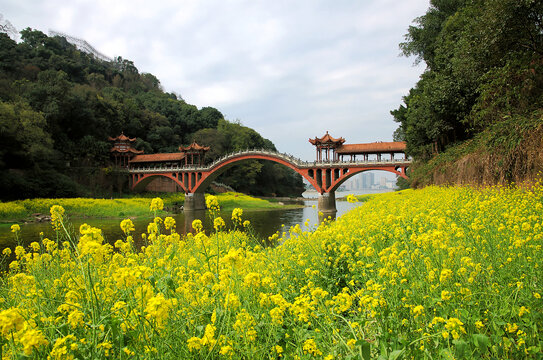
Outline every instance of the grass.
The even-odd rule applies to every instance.
[[[0,202],[0,222],[7,223],[26,220],[32,220],[35,213],[49,215],[49,209],[54,205],[60,205],[74,218],[115,218],[138,217],[149,217],[149,206],[152,199],[148,196],[143,197],[127,197],[112,199],[74,198],[44,199],[31,199],[8,202]],[[282,209],[297,206],[293,205],[285,206],[239,193],[228,192],[216,195],[225,210],[231,210],[237,207],[250,210]],[[175,210],[184,203],[184,194],[180,193],[163,194],[158,194],[164,201],[165,210],[160,212],[160,216],[177,211]]]
[[[223,210],[231,211],[235,208],[241,208],[245,210],[263,210],[280,209],[297,208],[301,205],[282,205],[277,202],[272,201],[253,197],[245,194],[232,192],[228,192],[226,193],[222,193],[215,195],[220,203]]]

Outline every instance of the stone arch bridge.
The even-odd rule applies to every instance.
[[[144,189],[155,177],[167,177],[176,183],[185,193],[185,210],[196,210],[205,209],[204,190],[221,174],[227,169],[245,161],[254,160],[265,160],[275,162],[291,168],[305,178],[316,190],[319,194],[319,210],[325,213],[336,211],[335,200],[335,191],[341,184],[354,175],[368,170],[380,170],[390,172],[407,179],[406,170],[411,163],[410,159],[394,159],[393,155],[388,159],[382,159],[380,155],[376,160],[369,160],[367,156],[362,160],[340,161],[339,157],[324,161],[306,162],[289,155],[267,150],[247,150],[229,154],[218,159],[206,166],[199,165],[163,164],[148,165],[144,164],[131,164],[128,170],[130,174],[131,188],[136,191]]]

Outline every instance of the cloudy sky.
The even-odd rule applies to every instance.
[[[178,93],[189,103],[202,107],[211,106],[220,110],[229,121],[238,120],[274,142],[278,150],[308,160],[314,160],[314,149],[307,139],[323,135],[327,130],[335,137],[344,136],[348,143],[391,141],[396,126],[389,112],[401,105],[401,99],[415,83],[424,69],[423,65],[413,66],[413,58],[401,57],[398,47],[414,18],[423,15],[429,6],[429,0],[351,0],[333,1],[315,0],[293,1],[157,0],[153,1],[135,0],[70,0],[2,0],[1,14],[19,30],[30,27],[47,33],[50,29],[83,39],[108,57],[120,56],[133,61],[140,72],[149,72],[158,77],[165,91]]]

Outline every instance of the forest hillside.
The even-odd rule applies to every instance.
[[[238,121],[230,122],[214,107],[199,108],[184,101],[181,96],[163,91],[158,78],[148,73],[140,73],[132,61],[118,57],[111,62],[98,59],[90,54],[80,51],[63,37],[50,37],[39,31],[28,28],[21,32],[21,42],[17,43],[4,33],[0,33],[0,161],[0,200],[37,197],[109,196],[127,191],[128,174],[111,166],[109,151],[112,145],[107,139],[121,133],[137,139],[134,147],[147,153],[176,152],[180,145],[187,145],[194,141],[211,147],[208,161],[229,152],[251,148],[276,149],[272,142]],[[219,180],[239,191],[259,195],[299,195],[304,189],[301,177],[289,169],[274,163],[253,161],[228,170]]]
[[[429,184],[490,184],[533,181],[543,169],[543,54],[543,2],[530,0],[431,0],[428,12],[414,20],[415,24],[408,29],[405,42],[399,45],[404,56],[415,56],[415,62],[425,62],[426,69],[416,84],[403,99],[403,105],[391,112],[399,126],[394,135],[395,140],[407,141],[407,152],[415,160],[410,173],[412,187],[419,187]]]

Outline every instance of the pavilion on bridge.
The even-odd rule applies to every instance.
[[[109,137],[108,140],[114,142],[113,146],[110,150],[111,156],[113,160],[116,167],[123,167],[127,168],[131,159],[140,154],[143,154],[144,150],[137,150],[132,147],[132,143],[136,141],[136,138],[130,138],[125,135],[122,131],[121,134],[115,138]]]
[[[342,137],[338,138],[334,138],[327,132],[323,137],[319,138],[309,139],[310,143],[316,146],[316,162],[332,162],[345,161],[346,156],[350,157],[347,161],[357,161],[357,155],[361,155],[363,161],[370,161],[370,155],[373,159],[371,160],[383,161],[383,154],[390,155],[390,160],[394,160],[397,153],[403,155],[403,159],[405,159],[406,142],[380,142],[353,144],[344,144],[346,140]]]

